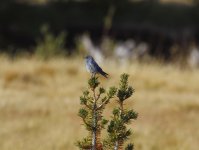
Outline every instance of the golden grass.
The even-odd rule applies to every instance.
[[[87,85],[87,80],[89,76],[84,67],[83,60],[79,58],[67,59],[60,58],[45,62],[39,61],[35,59],[20,59],[13,62],[4,58],[0,58],[1,62],[0,67],[1,68],[0,75],[0,150],[73,150],[77,149],[74,144],[76,140],[85,136],[87,132],[85,130],[80,119],[77,115],[79,107],[79,97]],[[198,140],[199,138],[199,121],[198,117],[199,109],[199,70],[180,70],[178,67],[170,65],[165,66],[155,63],[147,64],[131,63],[124,65],[120,65],[112,61],[107,61],[101,66],[111,75],[108,80],[100,76],[100,80],[103,86],[117,85],[121,73],[126,72],[130,74],[130,84],[132,84],[136,91],[133,97],[133,101],[129,100],[128,107],[133,107],[139,114],[139,118],[130,125],[133,129],[132,141],[135,145],[135,149],[140,150],[197,150],[199,146]],[[107,115],[113,107],[113,103],[108,105],[108,110],[105,111]]]

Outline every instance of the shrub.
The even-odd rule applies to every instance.
[[[61,33],[57,36],[55,36],[51,33],[49,31],[47,26],[43,26],[45,27],[42,27],[41,31],[43,38],[43,39],[38,40],[36,49],[35,50],[35,55],[41,59],[43,59],[45,60],[53,57],[65,55],[66,53],[64,49],[65,40],[66,34],[63,32]]]

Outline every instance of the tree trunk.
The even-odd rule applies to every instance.
[[[118,150],[118,141],[115,142],[114,150]]]
[[[92,122],[93,126],[93,130],[92,133],[93,131],[92,136],[92,150],[96,150],[96,144],[97,130],[97,118],[96,114],[97,116],[96,111],[96,102],[94,102],[93,109],[93,124]]]

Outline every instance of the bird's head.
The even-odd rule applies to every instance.
[[[93,57],[89,55],[88,54],[85,58],[86,60],[93,59]]]

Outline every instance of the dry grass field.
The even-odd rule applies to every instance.
[[[79,97],[82,91],[86,88],[89,75],[86,71],[83,63],[83,59],[79,58],[66,58],[54,59],[46,62],[37,60],[33,58],[11,61],[7,58],[1,57],[0,70],[0,150],[76,150],[77,148],[74,144],[77,139],[81,139],[87,133],[81,123],[82,123],[77,114],[79,107]],[[135,150],[198,150],[199,144],[199,74],[199,70],[181,69],[173,65],[161,65],[156,63],[142,64],[136,62],[122,65],[112,62],[105,61],[102,65],[105,71],[109,72],[110,76],[109,80],[100,77],[101,84],[105,87],[118,84],[120,74],[124,72],[130,74],[130,84],[135,88],[135,93],[132,98],[126,106],[134,108],[139,114],[139,118],[130,125],[133,130],[133,135],[131,140],[135,145]],[[111,101],[105,114],[108,115],[115,103]]]

